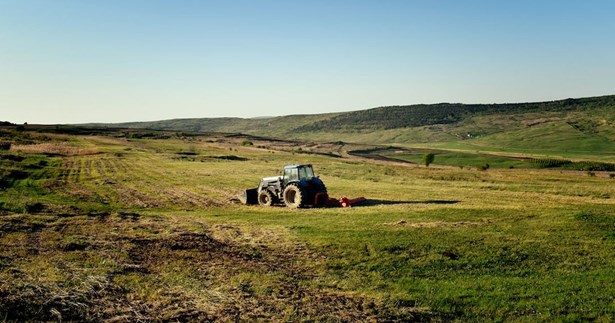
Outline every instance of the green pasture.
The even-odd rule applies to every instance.
[[[470,152],[511,153],[539,158],[547,156],[577,160],[595,160],[607,162],[615,162],[615,133],[612,126],[597,126],[591,130],[581,131],[564,122],[551,122],[532,127],[481,136],[469,140],[443,141],[427,145],[423,144],[417,146],[466,151]]]
[[[464,167],[480,167],[487,166],[495,168],[531,168],[533,165],[526,159],[494,155],[465,153],[452,151],[438,151],[434,153],[435,157],[434,164],[441,165],[455,166],[463,168]],[[424,154],[418,153],[417,154],[405,155],[395,155],[391,157],[412,162],[416,164],[423,164],[423,158]]]

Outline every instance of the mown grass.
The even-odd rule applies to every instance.
[[[24,156],[21,161],[2,160],[4,180],[15,169],[27,174],[7,181],[0,194],[0,278],[0,316],[12,319],[118,319],[201,320],[205,319],[346,320],[378,319],[484,321],[588,320],[611,321],[615,313],[615,201],[615,180],[604,176],[589,177],[586,173],[528,169],[428,168],[374,161],[289,153],[274,150],[242,145],[242,139],[214,138],[131,139],[87,136],[74,137],[76,146],[94,148],[99,154],[61,156],[9,151],[1,153]],[[281,207],[266,208],[233,204],[229,201],[242,189],[256,186],[259,178],[277,174],[285,164],[312,163],[333,196],[368,197],[368,204],[347,209],[311,209],[291,210]],[[177,158],[188,150],[193,158]],[[29,169],[26,165],[40,165],[40,169]]]

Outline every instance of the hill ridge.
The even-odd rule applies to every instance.
[[[445,103],[382,106],[367,109],[345,112],[314,114],[297,114],[274,117],[245,118],[237,117],[199,118],[177,118],[155,121],[133,122],[94,125],[114,126],[160,130],[195,131],[217,131],[255,133],[253,130],[274,130],[275,134],[284,133],[341,130],[359,131],[368,130],[383,130],[416,127],[432,125],[457,123],[471,116],[477,115],[521,113],[534,112],[564,112],[600,108],[615,107],[615,94],[597,97],[577,98],[537,102],[476,104],[456,103]]]
[[[473,104],[451,103],[423,104],[400,106],[387,106],[355,111],[308,115],[292,115],[253,119],[227,117],[223,118],[190,118],[115,124],[98,124],[95,126],[107,126],[172,131],[237,133],[282,139],[322,142],[344,141],[349,143],[387,145],[414,147],[428,146],[433,148],[541,154],[571,158],[590,157],[608,161],[615,159],[615,95],[536,102],[491,104]]]
[[[468,115],[479,114],[540,112],[564,112],[574,110],[590,108],[594,105],[615,107],[615,95],[597,97],[537,102],[492,104],[473,104],[451,103],[423,104],[399,106],[386,106],[352,112],[338,116],[317,125],[306,125],[296,130],[303,131],[312,131],[326,129],[343,129],[347,127],[359,129],[390,129],[416,127],[430,125],[455,123],[465,119]]]

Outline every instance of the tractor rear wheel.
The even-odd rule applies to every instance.
[[[266,190],[261,190],[259,193],[258,197],[258,201],[259,205],[264,206],[271,206],[274,201],[274,197],[272,193],[270,191]]]
[[[296,185],[292,184],[286,187],[283,193],[284,202],[287,207],[292,208],[299,208],[304,206],[304,202],[305,194],[301,188]]]

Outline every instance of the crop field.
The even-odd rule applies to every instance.
[[[428,167],[394,161],[370,159],[348,154],[343,145],[298,143],[233,135],[160,132],[145,136],[132,129],[73,135],[40,131],[1,130],[0,142],[10,142],[0,154],[0,319],[11,321],[35,320],[124,321],[154,320],[175,321],[476,321],[585,321],[612,322],[615,318],[615,175],[609,171],[592,172],[554,169],[510,168],[504,159],[502,168],[478,169],[474,161],[450,153],[455,162],[468,162],[467,167],[436,165]],[[238,204],[236,197],[241,190],[257,186],[259,178],[279,174],[284,164],[311,163],[333,197],[367,197],[367,203],[350,208],[310,208],[293,210],[278,206],[268,208]]]

